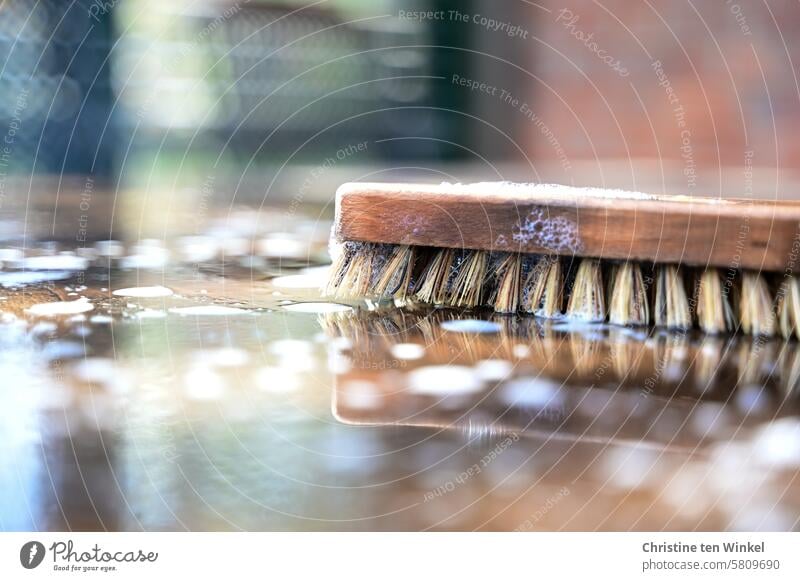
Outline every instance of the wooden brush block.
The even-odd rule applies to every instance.
[[[423,185],[409,184],[348,183],[337,190],[335,237],[341,240],[543,254],[574,255],[626,260],[773,271],[793,271],[800,257],[800,202],[741,200],[727,200],[681,196],[657,196],[631,192],[539,184],[497,183]]]

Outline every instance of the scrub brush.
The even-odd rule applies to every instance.
[[[331,251],[334,261],[324,294],[338,298],[394,299],[398,304],[419,303],[458,308],[491,308],[500,313],[518,313],[629,326],[654,326],[685,330],[696,326],[708,333],[743,333],[761,336],[800,336],[800,278],[793,273],[800,248],[800,203],[655,195],[634,192],[555,185],[498,183],[420,185],[408,184],[350,183],[338,188]]]

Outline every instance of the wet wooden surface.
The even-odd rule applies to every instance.
[[[797,529],[800,512],[800,425],[797,388],[800,366],[797,343],[686,335],[556,322],[459,310],[401,311],[388,305],[334,304],[319,299],[330,223],[318,218],[250,210],[228,213],[195,236],[158,241],[123,241],[112,253],[107,245],[88,244],[83,265],[66,245],[34,245],[3,263],[0,282],[0,529],[11,530],[772,530]],[[33,255],[53,261],[46,270],[32,270],[24,260]],[[38,314],[46,303],[64,314]]]

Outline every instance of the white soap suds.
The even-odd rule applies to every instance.
[[[22,268],[29,270],[75,271],[87,269],[89,263],[87,259],[72,254],[66,253],[49,256],[34,256],[26,258],[22,261]]]
[[[671,196],[662,196],[641,192],[607,188],[571,186],[556,184],[521,182],[497,181],[499,182],[479,182],[466,184],[443,182],[439,186],[443,192],[503,195],[517,197],[522,199],[536,197],[567,200],[573,200],[583,198],[606,199],[619,199],[642,200],[671,199]]]
[[[133,287],[120,289],[113,291],[112,295],[126,297],[147,298],[164,297],[173,295],[173,291],[171,289],[161,286],[148,286],[144,287]]]
[[[251,314],[251,311],[243,309],[218,305],[201,305],[203,306],[179,307],[169,309],[169,313],[177,314],[183,316],[233,316]]]
[[[308,302],[304,303],[296,303],[283,306],[283,309],[291,312],[312,313],[330,313],[351,311],[352,307],[345,305],[333,303],[317,302]]]
[[[39,316],[73,315],[91,311],[94,307],[87,299],[83,298],[74,301],[60,301],[34,304],[25,311],[31,314]]]
[[[546,208],[534,208],[521,223],[513,228],[512,233],[513,240],[523,246],[533,246],[556,252],[570,252],[575,253],[581,250],[583,245],[579,237],[576,223],[565,216],[549,216]]]

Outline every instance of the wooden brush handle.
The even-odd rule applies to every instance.
[[[488,183],[467,185],[453,184],[429,185],[403,184],[349,183],[337,190],[335,237],[346,240],[543,254],[575,255],[627,260],[774,271],[800,269],[800,202],[733,200],[679,196],[650,196],[637,193],[533,184]]]

